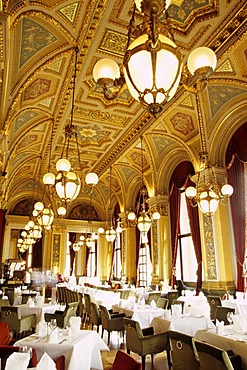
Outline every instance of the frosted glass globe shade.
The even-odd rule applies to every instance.
[[[159,220],[160,218],[160,213],[157,211],[156,211],[152,213],[152,219],[155,220]]]
[[[222,195],[225,196],[231,196],[233,193],[233,188],[230,184],[226,184],[222,186],[221,191]]]
[[[205,67],[211,67],[213,71],[214,70],[215,70],[217,63],[217,59],[215,54],[213,50],[209,48],[205,47],[201,47],[194,49],[190,54],[188,58],[187,64],[189,70],[192,75],[199,69]]]
[[[70,160],[64,159],[66,158],[62,158],[57,161],[56,166],[57,171],[68,172],[70,171],[71,165],[69,161]]]
[[[185,195],[190,199],[192,199],[196,196],[197,192],[196,188],[192,186],[188,187],[187,187],[185,191]]]
[[[85,178],[86,184],[91,185],[96,185],[98,182],[98,175],[96,173],[90,172],[92,173],[88,173]]]
[[[95,81],[97,81],[102,78],[104,78],[114,80],[120,77],[120,72],[118,64],[113,60],[108,58],[102,58],[104,59],[100,59],[95,65],[93,71],[93,77]]]
[[[102,227],[98,228],[98,232],[99,234],[103,234],[104,233],[104,229],[105,228]]]
[[[57,210],[58,215],[60,216],[64,216],[65,215],[67,211],[65,207],[64,206],[60,206]]]
[[[41,202],[36,202],[34,205],[34,210],[38,211],[42,211],[44,208],[44,204]]]
[[[43,177],[43,183],[46,185],[54,185],[55,183],[55,175],[52,173],[48,173],[50,172],[46,173]]]
[[[133,221],[135,220],[136,216],[134,212],[130,212],[129,214],[128,212],[128,220]]]

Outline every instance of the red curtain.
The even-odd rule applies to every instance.
[[[0,210],[0,260],[2,259],[3,249],[4,232],[5,228],[5,210],[1,209]]]
[[[229,183],[234,187],[234,191],[230,199],[235,243],[235,247],[237,262],[237,291],[244,291],[243,265],[245,257],[245,218],[246,213],[245,206],[244,174],[244,162],[247,162],[247,122],[237,130],[229,143],[226,154],[226,164],[228,167]]]
[[[185,161],[177,166],[172,175],[170,183],[170,195],[169,199],[170,207],[171,240],[172,246],[172,263],[171,284],[173,288],[176,280],[175,271],[178,243],[178,237],[180,230],[180,224],[179,220],[180,210],[180,195],[182,187],[186,187],[192,185],[192,182],[190,181],[188,176],[194,174],[194,170],[191,162]],[[197,292],[201,288],[202,282],[202,258],[201,247],[200,232],[198,212],[197,208],[193,208],[188,203],[188,213],[190,224],[192,237],[194,245],[196,257],[198,265],[197,276]]]

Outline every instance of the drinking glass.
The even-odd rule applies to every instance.
[[[51,319],[50,324],[49,322],[49,326],[52,331],[55,330],[56,326],[57,328],[57,323],[56,319]]]
[[[19,352],[26,353],[30,354],[29,355],[30,360],[32,357],[32,349],[31,347],[23,346],[24,347],[20,347]]]

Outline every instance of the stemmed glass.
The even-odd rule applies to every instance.
[[[49,326],[52,331],[55,330],[56,326],[57,328],[57,323],[56,319],[51,319],[50,324],[49,322]]]
[[[227,319],[230,325],[233,323],[233,313],[232,312],[228,312],[227,315]]]
[[[23,346],[24,347],[20,347],[19,352],[26,353],[30,354],[29,355],[29,359],[33,358],[32,357],[32,349],[31,347]]]

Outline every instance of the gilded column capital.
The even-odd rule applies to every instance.
[[[148,202],[150,213],[154,213],[152,212],[157,211],[159,212],[161,216],[168,216],[168,195],[157,195],[150,197],[147,202]]]

